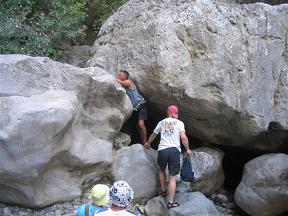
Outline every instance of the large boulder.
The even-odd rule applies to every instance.
[[[145,207],[145,214],[148,216],[180,216],[203,215],[211,215],[215,216],[220,215],[213,203],[202,194],[203,193],[197,192],[191,192],[189,193],[176,193],[175,196],[176,201],[180,204],[180,206],[169,210],[167,210],[167,200],[164,200],[163,197],[158,196],[148,201]]]
[[[245,164],[244,171],[241,182],[237,188],[235,194],[235,200],[238,206],[250,215],[255,216],[271,216],[278,215],[284,212],[288,213],[288,204],[287,206],[288,198],[288,154],[269,154],[258,157],[252,160]]]
[[[134,199],[139,201],[140,199],[149,198],[153,197],[160,189],[158,177],[158,168],[156,160],[157,155],[157,151],[151,149],[149,150],[143,148],[143,145],[139,144],[134,144],[134,145],[127,147],[121,149],[116,152],[114,161],[113,165],[112,174],[115,181],[122,180],[127,181],[134,191]]]
[[[168,215],[167,203],[165,202],[168,200],[163,200],[165,199],[161,196],[157,196],[149,200],[145,206],[144,211],[145,211],[145,215],[150,216],[164,216]]]
[[[82,183],[92,180],[99,180],[108,173],[113,161],[112,154],[113,140],[118,133],[123,123],[131,113],[132,107],[122,87],[115,82],[115,78],[102,69],[96,68],[82,69],[53,61],[48,58],[37,58],[21,55],[0,55],[0,177],[0,201],[13,204],[18,204],[30,207],[42,207],[58,201],[64,201],[72,199],[80,195]]]
[[[288,92],[287,78],[288,68],[287,34],[288,24],[288,5],[273,6],[262,4],[241,5],[233,4],[228,4],[218,1],[197,0],[177,1],[153,1],[131,0],[117,11],[101,28],[99,36],[94,45],[94,56],[88,62],[89,66],[102,65],[109,73],[114,74],[120,69],[127,69],[131,75],[131,79],[137,81],[140,89],[154,109],[158,109],[156,113],[165,109],[168,104],[173,103],[178,104],[189,134],[202,140],[208,142],[226,145],[241,146],[266,150],[276,150],[283,145],[283,138],[287,138],[287,100],[286,96]],[[272,122],[279,125],[277,132],[270,126]],[[267,132],[268,127],[272,130]]]
[[[194,172],[194,180],[190,186],[192,191],[199,191],[206,195],[211,195],[223,185],[225,177],[222,165],[222,160],[225,154],[221,150],[217,149],[213,149],[205,147],[199,148],[193,150],[191,157],[190,155],[190,160],[193,167],[192,168]]]
[[[116,152],[113,165],[112,174],[115,180],[125,180],[132,186],[135,191],[135,196],[136,200],[151,197],[159,192],[160,188],[158,177],[157,152],[152,149],[148,150],[144,149],[142,145],[138,144],[136,144],[121,149]],[[210,195],[222,186],[224,181],[224,172],[222,166],[222,159],[224,155],[222,151],[217,149],[203,148],[196,148],[190,157],[193,168],[195,179],[192,183],[183,182],[180,178],[180,175],[177,176],[177,186],[176,191],[180,192],[195,191],[199,191],[206,195]]]
[[[190,157],[190,161],[192,166],[192,170],[194,173],[194,179],[192,183],[182,181],[180,174],[176,176],[177,183],[177,187],[176,191],[181,192],[194,191],[198,191],[202,193],[207,196],[209,196],[219,189],[223,185],[225,177],[224,172],[222,165],[222,161],[224,154],[222,150],[214,148],[202,147],[201,148],[197,148],[193,150]],[[168,176],[168,169],[167,174]]]

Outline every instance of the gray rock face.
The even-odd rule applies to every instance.
[[[141,144],[134,144],[134,145],[121,149],[117,151],[114,160],[112,174],[115,180],[115,181],[122,180],[127,181],[134,191],[134,200],[139,200],[145,198],[149,198],[155,195],[160,189],[158,177],[158,169],[156,161],[157,151],[151,149],[149,150],[144,149]]]
[[[210,195],[220,188],[224,182],[225,177],[224,172],[222,166],[222,160],[225,154],[220,150],[215,149],[211,149],[203,147],[203,148],[194,149],[190,158],[195,179],[190,186],[192,191],[199,191],[206,195]]]
[[[287,206],[288,198],[288,155],[284,154],[268,154],[256,158],[252,160],[245,164],[244,171],[241,182],[237,188],[235,194],[235,200],[238,206],[239,206],[246,212],[250,215],[257,216],[271,216],[278,215],[284,212],[288,211],[288,204]]]
[[[219,214],[216,208],[211,201],[206,198],[202,193],[198,192],[192,192],[188,193],[176,193],[175,196],[176,201],[180,204],[180,205],[181,206],[167,210],[166,205],[167,201],[165,200],[161,197],[156,197],[148,201],[146,206],[145,207],[145,214],[148,216],[167,216],[165,215],[174,216],[180,216],[203,215],[211,215],[215,216],[219,215]]]
[[[29,207],[41,207],[59,201],[67,201],[79,196],[81,184],[86,181],[101,179],[108,171],[112,163],[113,138],[119,131],[121,126],[133,109],[123,89],[116,83],[114,78],[102,69],[96,68],[82,69],[55,62],[47,58],[36,58],[20,55],[0,55],[0,156],[1,160],[0,167],[0,202],[18,204]]]
[[[258,2],[259,4],[259,2],[272,5],[285,4],[287,4],[288,3],[287,0],[235,0],[234,3],[245,4],[250,4]]]
[[[192,167],[194,174],[194,179],[192,183],[182,181],[180,174],[177,177],[177,187],[176,191],[182,192],[193,191],[198,191],[208,196],[212,194],[222,186],[225,178],[223,169],[222,165],[222,161],[224,154],[221,150],[214,148],[215,149],[205,147],[193,149],[190,159]]]
[[[71,65],[79,67],[84,67],[87,61],[88,60],[92,57],[91,54],[91,46],[72,46],[70,50],[69,57],[68,61]]]
[[[114,160],[112,174],[115,180],[124,180],[128,182],[135,191],[136,199],[150,198],[151,197],[159,192],[160,188],[158,177],[157,151],[151,149],[149,150],[143,149],[143,145],[138,144],[117,150]],[[191,183],[187,183],[178,178],[176,192],[199,191],[206,195],[210,195],[222,186],[224,179],[224,173],[222,167],[223,152],[219,150],[206,148],[199,148],[194,150],[190,158],[195,176],[195,180]]]
[[[120,132],[114,140],[114,141],[113,145],[115,149],[120,149],[120,148],[128,146],[131,142],[131,139],[129,135],[124,133]]]
[[[145,215],[150,216],[150,215],[157,216],[164,216],[168,215],[168,211],[166,201],[162,196],[157,196],[159,197],[155,197],[149,200],[145,206],[144,211],[145,211]]]
[[[119,69],[126,68],[130,73],[132,78],[138,82],[139,87],[151,105],[160,110],[164,110],[168,104],[175,103],[179,105],[182,118],[186,124],[188,133],[204,141],[227,145],[245,145],[251,148],[253,143],[258,145],[253,148],[272,150],[277,149],[281,143],[277,137],[272,139],[270,133],[264,134],[271,122],[277,122],[286,130],[285,134],[287,138],[287,101],[288,53],[287,49],[288,5],[271,6],[263,4],[240,5],[202,0],[174,1],[153,1],[131,0],[117,11],[102,27],[98,38],[94,45],[94,55],[89,62],[89,66],[102,65],[110,74],[115,74]],[[266,135],[266,139],[259,139],[262,135]]]

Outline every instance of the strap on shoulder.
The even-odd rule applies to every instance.
[[[89,210],[90,204],[87,204],[85,207],[85,216],[89,216]]]

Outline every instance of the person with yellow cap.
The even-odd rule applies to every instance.
[[[92,216],[96,213],[102,212],[108,210],[108,208],[104,207],[104,206],[108,204],[109,200],[109,190],[110,190],[108,186],[103,184],[97,184],[92,188],[91,193],[92,203],[88,204],[85,204],[78,208],[77,213],[76,211],[76,216]]]

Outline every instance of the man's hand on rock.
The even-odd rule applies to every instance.
[[[144,142],[144,148],[149,149],[150,149],[150,145],[147,141],[145,144]]]

